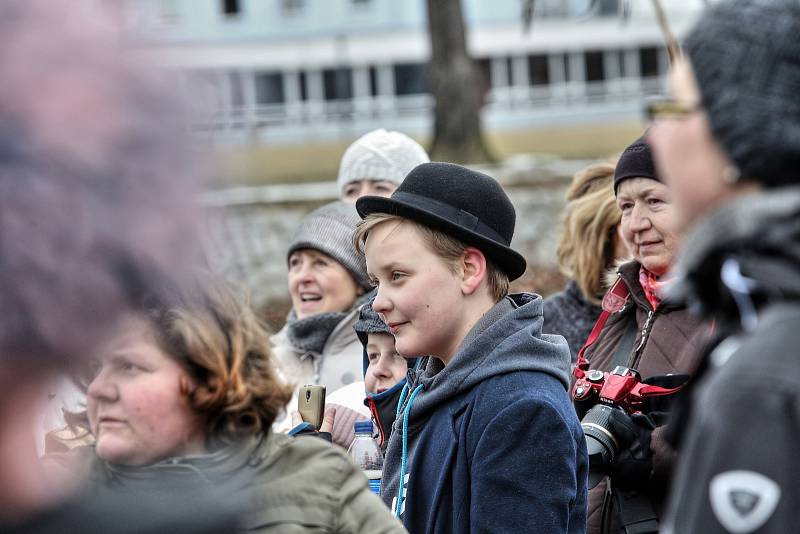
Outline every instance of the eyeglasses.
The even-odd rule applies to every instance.
[[[659,119],[683,119],[687,117],[700,109],[699,104],[689,104],[669,98],[661,97],[649,100],[645,105],[644,110],[645,119],[649,122]]]

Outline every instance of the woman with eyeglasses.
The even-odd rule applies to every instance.
[[[717,4],[703,15],[685,40],[685,56],[675,64],[670,77],[671,101],[658,112],[650,137],[661,173],[672,190],[683,224],[690,229],[679,256],[673,293],[702,315],[717,317],[718,333],[714,343],[706,349],[703,370],[685,404],[684,427],[676,433],[681,440],[681,459],[673,486],[667,532],[702,532],[706,534],[729,532],[787,533],[797,531],[797,511],[800,507],[798,438],[800,429],[800,237],[800,9],[797,0],[736,0]]]

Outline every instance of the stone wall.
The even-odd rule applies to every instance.
[[[232,189],[209,192],[202,198],[207,212],[206,249],[209,265],[227,278],[244,286],[252,293],[253,303],[262,310],[276,305],[279,314],[284,314],[288,297],[286,285],[286,251],[292,234],[302,217],[316,207],[336,198],[337,191],[333,183],[278,185]],[[535,290],[544,293],[559,289],[563,281],[555,264],[555,249],[564,193],[572,174],[590,161],[524,160],[507,162],[502,168],[482,169],[501,181],[517,210],[516,232],[512,245],[528,259],[529,268],[524,277],[514,285],[513,289]]]

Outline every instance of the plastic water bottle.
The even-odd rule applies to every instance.
[[[355,437],[348,451],[355,464],[359,466],[368,478],[371,490],[376,494],[380,494],[380,483],[383,465],[383,456],[372,436],[373,430],[373,426],[372,421],[356,421],[354,425]]]

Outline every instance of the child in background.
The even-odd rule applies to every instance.
[[[362,307],[354,328],[364,348],[364,370],[366,397],[364,403],[370,410],[375,425],[378,431],[379,445],[384,453],[395,420],[398,401],[402,390],[406,383],[406,375],[416,364],[417,358],[405,358],[396,352],[395,341],[388,327],[372,308],[372,301]]]
[[[395,420],[397,407],[401,392],[406,382],[406,375],[416,364],[417,358],[407,359],[397,353],[394,339],[388,327],[373,310],[370,301],[361,307],[354,329],[363,347],[363,364],[364,382],[354,383],[338,390],[331,395],[337,405],[327,408],[321,426],[318,430],[302,422],[298,413],[294,414],[293,420],[295,427],[289,432],[294,435],[307,435],[314,434],[331,441],[335,423],[345,407],[349,418],[347,422],[352,426],[355,421],[366,419],[368,416],[358,417],[361,413],[357,409],[356,402],[362,403],[369,409],[374,425],[378,432],[378,445],[384,453]],[[356,401],[356,395],[361,399]]]

